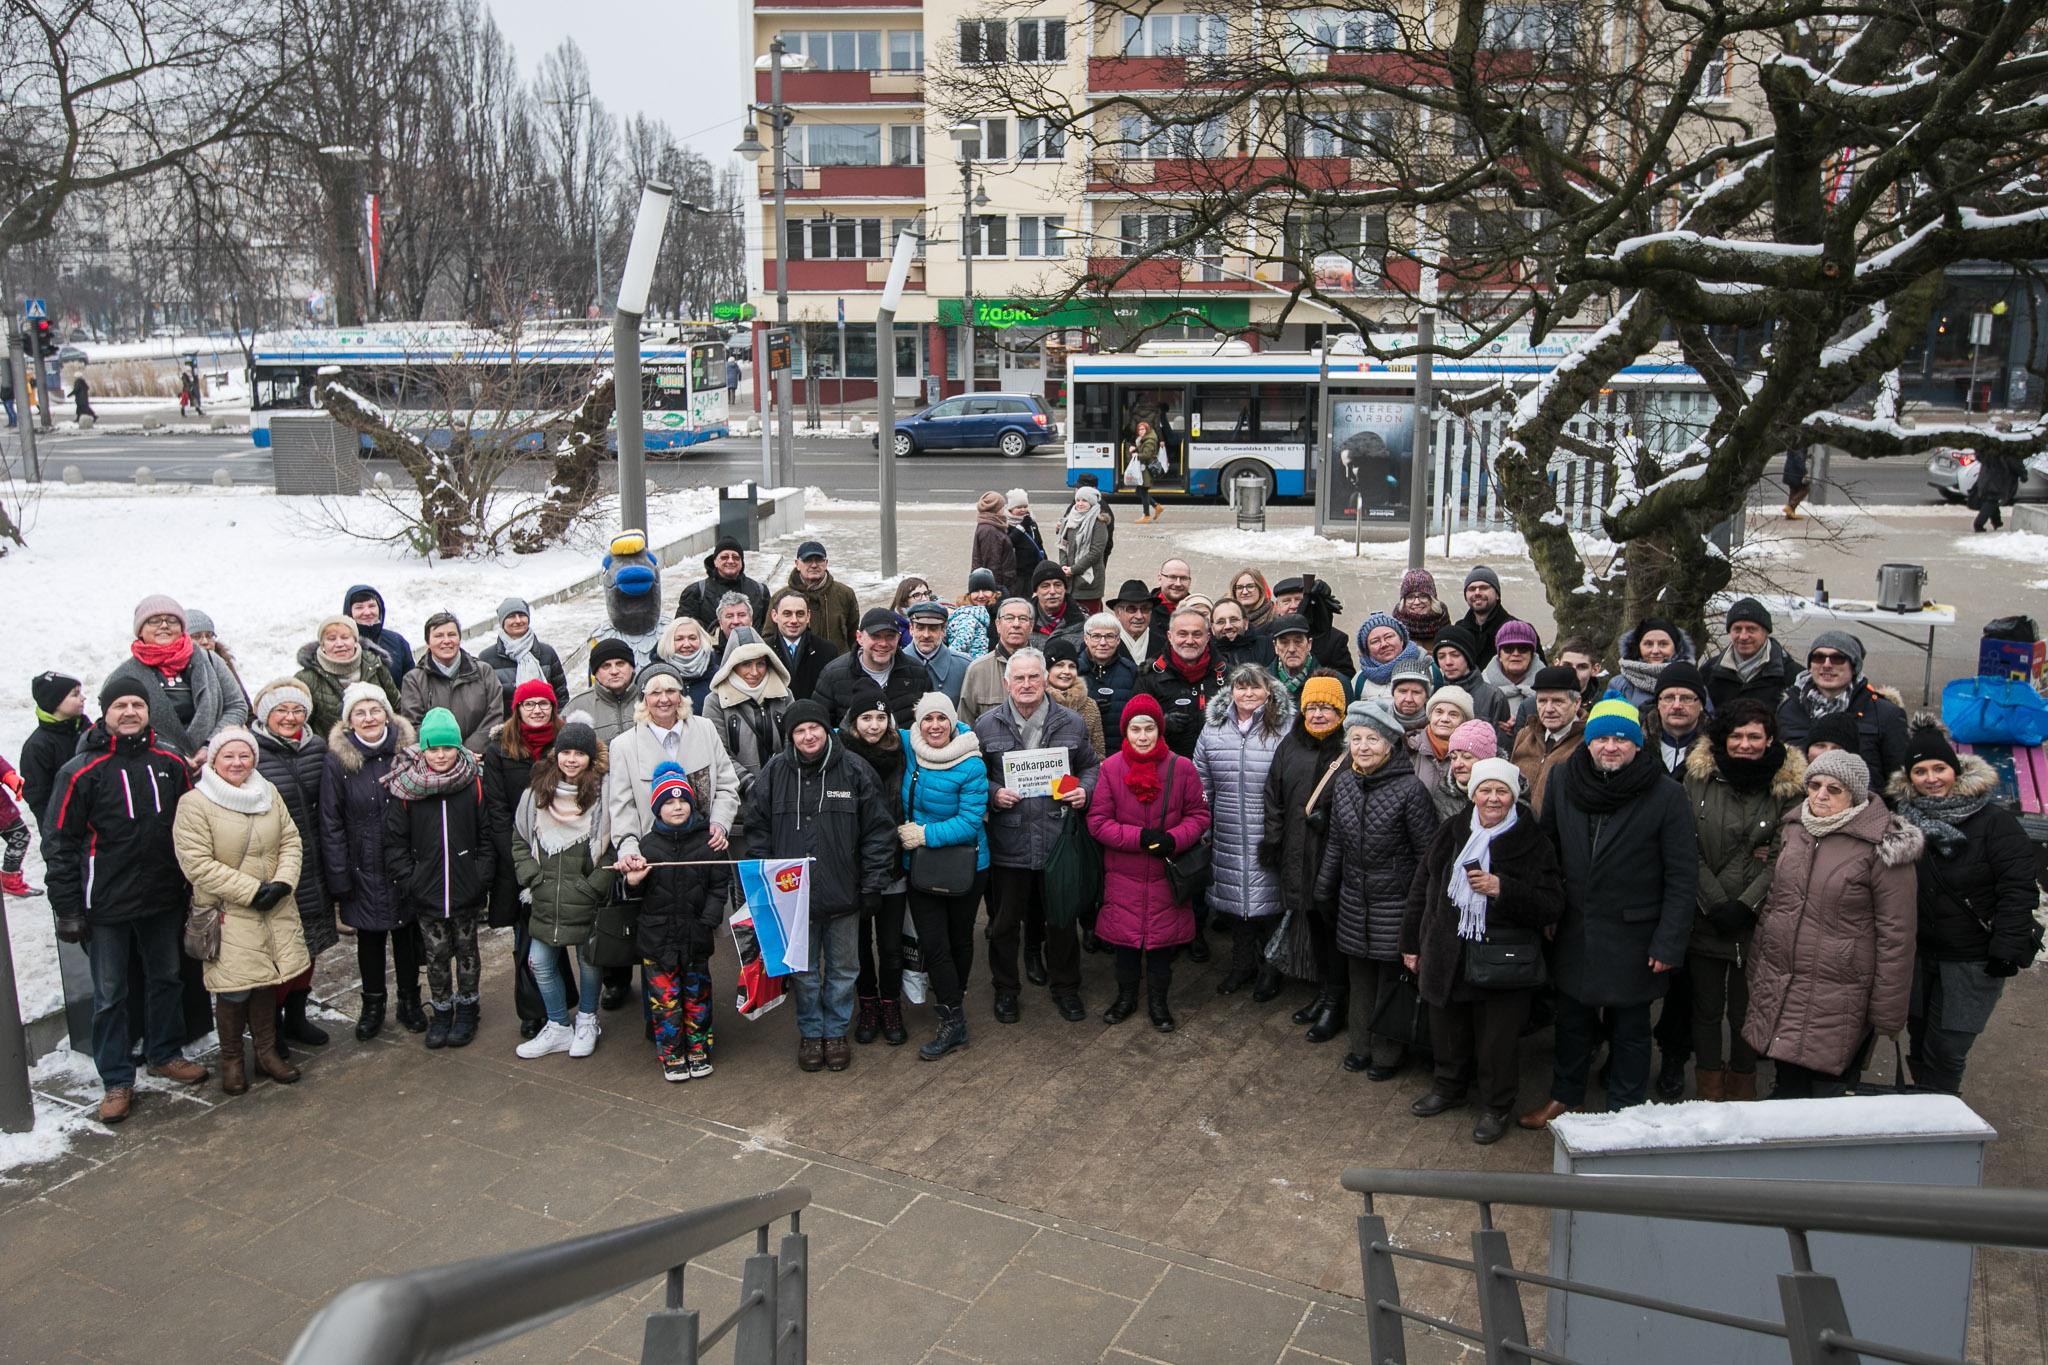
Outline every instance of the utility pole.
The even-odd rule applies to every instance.
[[[1414,419],[1409,477],[1409,524],[1408,567],[1415,570],[1424,566],[1427,496],[1432,444],[1433,374],[1432,370],[1435,310],[1426,307],[1420,313],[1417,326],[1417,351],[1415,375]]]
[[[949,132],[955,140],[960,159],[963,191],[963,210],[961,240],[963,271],[962,363],[963,391],[970,393],[975,389],[974,351],[976,334],[973,277],[973,263],[978,233],[978,224],[974,211],[978,203],[987,203],[985,195],[977,196],[973,179],[975,161],[980,147],[981,126],[971,120],[951,126]]]
[[[896,312],[917,248],[917,239],[908,230],[899,234],[877,316],[878,491],[880,511],[880,564],[883,577],[894,578],[898,567],[898,544],[897,540],[894,394],[896,359],[893,331]]]
[[[770,42],[770,106],[773,129],[772,171],[774,184],[774,218],[776,253],[776,292],[777,326],[786,332],[788,325],[787,163],[786,141],[789,118],[783,100],[784,44],[779,35]],[[791,383],[788,367],[775,374],[778,432],[777,483],[786,488],[795,485]]]
[[[672,187],[661,181],[649,181],[643,192],[616,302],[614,321],[614,387],[618,434],[618,464],[622,529],[647,532],[646,490],[640,344],[640,330],[674,192]]]

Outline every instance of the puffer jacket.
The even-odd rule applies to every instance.
[[[1056,803],[1049,797],[1034,796],[1023,799],[1005,810],[989,805],[987,838],[992,866],[1043,870],[1062,826]],[[1097,786],[1100,758],[1090,746],[1080,715],[1046,697],[1040,704],[1048,709],[1038,748],[1067,748],[1069,771],[1091,795]],[[1001,787],[1002,755],[1025,747],[1006,703],[983,714],[972,724],[984,758],[991,787]]]
[[[654,824],[642,838],[640,851],[651,863],[687,862],[712,864],[708,866],[653,867],[635,891],[640,903],[636,926],[636,947],[643,959],[671,969],[696,961],[707,961],[715,954],[726,909],[731,869],[709,845],[709,825],[694,808],[690,825],[680,830]]]
[[[303,850],[298,830],[277,791],[258,773],[252,773],[238,789],[209,771],[203,773],[197,786],[180,799],[172,830],[178,864],[192,887],[193,906],[223,909],[219,957],[204,964],[205,987],[212,992],[243,991],[278,985],[306,971],[311,962],[295,907],[283,901],[263,912],[251,904],[265,882],[297,883]]]
[[[307,727],[296,746],[262,729],[256,730],[258,770],[277,789],[298,832],[302,849],[300,874],[293,890],[307,949],[315,957],[339,941],[331,898],[325,887],[319,827],[319,806],[322,776],[326,765],[327,745],[319,732]]]
[[[518,917],[521,885],[517,878],[514,851],[514,825],[516,812],[540,756],[531,753],[516,723],[508,720],[494,727],[477,748],[487,824],[494,847],[494,874],[488,902],[488,924],[492,927],[513,926]],[[598,759],[600,771],[604,771],[602,755]]]
[[[2024,966],[2033,958],[2033,917],[2040,898],[2034,847],[2017,819],[1994,800],[1956,825],[1965,843],[1945,855],[1930,838],[1917,863],[1918,952],[1938,960],[1984,961],[1994,957]],[[1994,796],[2000,782],[1984,758],[1964,754],[1952,794],[1963,797]],[[1904,771],[1896,773],[1888,791],[1895,804],[1912,793]]]
[[[793,702],[788,672],[778,651],[757,639],[747,640],[736,636],[728,645],[708,693],[702,715],[714,728],[737,770],[741,800],[750,793],[760,771],[781,747],[781,718]],[[761,683],[759,699],[748,696],[732,679],[732,671],[740,663],[757,657],[766,661],[770,670]]]
[[[402,717],[396,717],[377,750],[367,753],[343,723],[330,729],[320,789],[320,839],[325,891],[337,901],[342,922],[357,931],[388,932],[412,921],[416,911],[400,897],[386,869],[383,850],[385,808],[391,798],[381,780],[389,770],[399,749],[415,743],[414,729]]]
[[[1264,790],[1266,845],[1277,850],[1279,904],[1283,910],[1305,915],[1315,905],[1314,881],[1323,856],[1334,786],[1349,763],[1341,724],[1320,740],[1309,734],[1298,716],[1277,747],[1269,768]],[[1327,782],[1322,780],[1334,765],[1340,771]]]
[[[989,784],[987,770],[974,730],[958,725],[953,740],[938,750],[927,744],[915,728],[899,732],[908,757],[901,779],[902,820],[922,826],[926,848],[958,847],[972,842],[977,850],[977,870],[989,867],[990,852],[986,832]]]
[[[601,790],[591,809],[589,828],[583,837],[561,840],[561,830],[542,827],[531,787],[521,793],[512,823],[511,859],[517,884],[528,896],[528,932],[534,940],[557,947],[581,944],[590,937],[599,908],[610,902],[616,874],[611,866],[609,832]]]
[[[1741,793],[1728,783],[1715,762],[1711,740],[1701,739],[1688,754],[1683,783],[1694,813],[1699,856],[1697,906],[1687,952],[1713,959],[1742,961],[1752,936],[1748,931],[1732,937],[1714,928],[1706,914],[1727,901],[1740,901],[1757,912],[1771,886],[1783,816],[1804,799],[1805,761],[1797,750],[1785,748],[1782,762],[1766,789]]]
[[[1417,955],[1417,991],[1428,1004],[1448,1008],[1462,982],[1463,943],[1458,934],[1462,911],[1449,893],[1454,864],[1473,831],[1472,815],[1440,824],[1411,883],[1401,930],[1401,953]],[[1500,882],[1500,894],[1489,900],[1486,917],[1489,934],[1496,925],[1536,931],[1556,923],[1563,913],[1564,886],[1555,850],[1544,836],[1533,812],[1525,804],[1518,808],[1514,826],[1496,836],[1490,851],[1491,870]]]
[[[1224,683],[1226,668],[1221,658],[1209,650],[1205,655],[1209,664],[1192,684],[1174,664],[1170,649],[1141,670],[1133,693],[1150,695],[1159,703],[1163,716],[1162,733],[1170,748],[1184,757],[1191,757],[1205,721],[1207,705],[1215,695],[1229,691]]]
[[[1087,809],[1087,829],[1103,850],[1104,891],[1095,931],[1104,942],[1127,947],[1158,948],[1191,942],[1195,928],[1191,906],[1174,896],[1163,858],[1145,851],[1140,843],[1144,829],[1160,829],[1170,836],[1177,851],[1191,848],[1211,824],[1199,775],[1191,762],[1169,751],[1160,762],[1161,793],[1150,802],[1141,801],[1127,784],[1128,761],[1120,751],[1105,761]]]
[[[594,684],[584,690],[573,694],[563,708],[564,716],[580,712],[590,716],[597,739],[607,744],[634,724],[634,714],[638,701],[637,690],[630,685],[621,693]]]
[[[76,755],[58,772],[42,828],[48,899],[57,917],[81,917],[91,924],[115,924],[185,907],[188,887],[176,858],[172,830],[178,804],[191,785],[183,754],[157,740],[150,728],[130,737],[113,736],[102,719],[88,729]]]
[[[1333,791],[1329,834],[1315,880],[1314,895],[1318,903],[1336,902],[1336,946],[1347,955],[1384,961],[1397,960],[1409,889],[1439,822],[1434,804],[1416,779],[1406,754],[1398,747],[1381,766],[1367,774],[1341,770],[1330,784]]]
[[[1231,693],[1225,691],[1212,698],[1207,709],[1207,723],[1198,738],[1193,758],[1212,810],[1212,883],[1206,894],[1210,911],[1252,919],[1281,914],[1279,871],[1261,863],[1258,852],[1266,834],[1265,784],[1277,751],[1292,723],[1295,707],[1284,693],[1272,695],[1248,728],[1239,725]]]
[[[393,796],[384,809],[383,866],[403,902],[418,916],[452,917],[456,911],[484,906],[494,879],[496,858],[483,797],[481,777],[451,790],[415,801]]]
[[[298,668],[295,677],[307,690],[312,702],[307,724],[313,732],[324,735],[341,719],[342,697],[350,683],[319,667],[317,641],[301,645],[297,653]],[[386,697],[393,715],[400,713],[400,691],[383,654],[366,645],[361,647],[359,680],[378,687]]]
[[[847,709],[854,696],[871,678],[863,666],[863,654],[857,650],[840,655],[829,662],[821,670],[811,698],[826,707],[833,728],[848,719]],[[896,725],[902,727],[911,724],[917,701],[935,689],[931,677],[922,664],[900,652],[891,659],[891,667],[883,688],[885,703]]]
[[[37,710],[37,727],[22,744],[18,769],[23,782],[23,800],[40,833],[48,827],[50,819],[50,802],[58,772],[79,752],[81,738],[89,726],[85,716],[60,719]]]
[[[481,737],[506,716],[506,700],[496,673],[465,649],[459,653],[454,675],[444,676],[429,655],[422,655],[420,665],[401,683],[399,708],[407,719],[417,727],[427,711],[439,707],[451,711],[469,747],[480,747]]]
[[[1818,842],[1802,823],[1803,802],[1785,815],[1777,869],[1756,932],[1748,973],[1750,1002],[1742,1034],[1761,1055],[1831,1075],[1844,1073],[1871,1032],[1896,1034],[1906,1026],[1915,956],[1917,878],[1914,866],[1925,844],[1921,834],[1874,798],[1846,825]]]
[[[1638,625],[1625,631],[1618,642],[1618,650],[1623,664],[1609,683],[1605,697],[1624,699],[1642,711],[1654,710],[1654,675],[1660,673],[1662,666],[1648,665],[1630,657],[1640,630]],[[1696,662],[1697,656],[1694,643],[1688,632],[1680,630],[1672,662]],[[1634,663],[1636,676],[1631,676],[1630,663]]]
[[[140,683],[148,700],[150,725],[157,742],[188,757],[200,752],[221,727],[249,724],[249,705],[242,688],[227,663],[210,651],[194,646],[186,672],[193,708],[191,721],[181,721],[165,687],[162,673],[130,656],[109,672],[106,680],[131,679]]]

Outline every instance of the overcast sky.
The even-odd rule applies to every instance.
[[[739,141],[746,96],[739,50],[739,0],[486,0],[489,8],[513,48],[523,73],[530,78],[542,55],[572,35],[585,55],[599,99],[621,118],[639,112],[666,122],[680,139],[721,166],[733,160],[730,149]]]

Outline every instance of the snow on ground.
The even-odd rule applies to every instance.
[[[2029,532],[2008,531],[1960,536],[1952,547],[1959,553],[2010,560],[2037,568],[2048,563],[2048,535]]]
[[[398,516],[372,499],[281,498],[265,490],[170,486],[139,490],[114,485],[48,486],[25,518],[28,545],[0,557],[0,657],[8,667],[0,686],[0,752],[14,758],[35,723],[26,679],[50,667],[84,678],[90,714],[98,685],[128,654],[134,603],[160,592],[213,616],[249,690],[295,669],[298,646],[310,641],[318,621],[339,611],[347,587],[367,581],[384,593],[391,621],[417,643],[424,618],[446,606],[466,624],[489,621],[505,596],[538,597],[598,571],[605,539],[616,522],[616,503],[607,499],[589,513],[572,544],[528,557],[432,563],[391,547],[335,531],[329,507],[343,507],[350,522],[371,531],[394,526]],[[45,899],[6,902],[22,1016],[36,1019],[62,1004],[52,925]],[[661,543],[715,521],[715,489],[686,489],[658,495],[649,503],[655,541]],[[602,610],[583,603],[538,608],[534,624],[541,637],[566,649],[600,621]],[[26,870],[40,887],[43,873],[37,848]]]
[[[1690,1149],[1832,1137],[1876,1137],[1914,1135],[1990,1134],[1990,1127],[1958,1097],[1944,1095],[1906,1094],[1735,1104],[1696,1101],[1673,1105],[1645,1105],[1614,1113],[1564,1116],[1554,1123],[1568,1150],[1575,1154],[1666,1149]]]
[[[1354,548],[1348,532],[1332,538],[1319,535],[1309,526],[1275,528],[1262,532],[1223,528],[1196,530],[1179,537],[1179,543],[1195,554],[1228,559],[1239,558],[1249,563],[1312,561],[1339,562],[1354,559]],[[1520,559],[1525,556],[1525,542],[1517,532],[1458,532],[1452,536],[1450,558],[1465,564],[1488,557]],[[1364,540],[1356,556],[1367,560],[1406,563],[1408,548],[1405,538],[1393,541]],[[1430,537],[1426,549],[1432,558],[1444,558],[1442,537]]]

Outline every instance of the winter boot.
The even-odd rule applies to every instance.
[[[249,1026],[253,1041],[255,1068],[278,1084],[292,1084],[300,1079],[301,1072],[277,1054],[277,1020],[274,989],[267,988],[252,992],[246,1006]]]
[[[1155,1030],[1162,1033],[1174,1032],[1177,1026],[1169,1005],[1169,989],[1147,983],[1147,1001],[1150,1020]]]
[[[1198,926],[1194,936],[1187,946],[1186,950],[1189,960],[1199,964],[1209,962],[1211,955],[1210,945],[1203,930]]]
[[[1752,1101],[1756,1099],[1756,1075],[1754,1071],[1745,1072],[1729,1070],[1724,1077],[1725,1098],[1729,1101]]]
[[[43,894],[42,888],[33,887],[19,870],[0,874],[0,893],[17,898],[32,898]]]
[[[1667,1102],[1677,1102],[1683,1098],[1685,1089],[1685,1077],[1688,1059],[1683,1055],[1667,1052],[1662,1055],[1659,1071],[1655,1080],[1654,1093],[1658,1099]]]
[[[1251,998],[1257,1003],[1267,1003],[1276,998],[1283,989],[1284,979],[1281,973],[1275,968],[1269,965],[1261,965],[1258,970]]]
[[[1138,1005],[1138,988],[1136,983],[1125,984],[1119,981],[1116,996],[1111,1005],[1105,1009],[1102,1017],[1104,1022],[1111,1025],[1120,1024],[1134,1013]]]
[[[396,992],[395,1012],[399,1023],[409,1032],[417,1034],[428,1031],[428,1023],[421,1003],[419,985],[415,983],[399,986]]]
[[[425,1029],[424,1046],[429,1049],[441,1049],[447,1046],[452,1025],[454,1011],[452,1005],[444,1006],[436,1002],[431,1004],[431,1018]],[[401,998],[401,1012],[403,1005],[403,998]]]
[[[881,1008],[879,998],[861,996],[858,1000],[857,1020],[855,1030],[855,1041],[862,1045],[869,1045],[879,1036],[881,1029]]]
[[[454,1021],[447,1038],[447,1047],[460,1048],[468,1045],[476,1038],[480,1017],[480,1000],[465,1001],[457,999],[454,1009]]]
[[[325,1046],[329,1041],[329,1035],[308,1018],[307,1011],[310,995],[308,989],[294,989],[285,997],[282,1021],[282,1034],[292,1041],[310,1046]]]
[[[957,1049],[964,1049],[970,1044],[963,1009],[957,1005],[951,1006],[939,1004],[933,1007],[939,1021],[938,1029],[932,1039],[920,1047],[918,1054],[921,1060],[936,1060]]]
[[[1725,1082],[1728,1074],[1725,1070],[1710,1070],[1702,1068],[1695,1068],[1695,1096],[1697,1100],[1717,1102],[1727,1099]]]
[[[243,1033],[248,1019],[248,1002],[215,997],[215,1014],[220,1050],[220,1061],[223,1093],[231,1096],[245,1094],[248,1089],[243,1046]]]
[[[380,1034],[385,1018],[387,997],[384,993],[367,991],[362,994],[360,1014],[354,1030],[356,1038],[360,1041],[369,1041]]]
[[[1333,993],[1328,996],[1324,1005],[1305,1035],[1307,1041],[1318,1044],[1326,1042],[1345,1031],[1348,1013],[1348,992],[1343,995]]]
[[[1329,1003],[1330,993],[1327,986],[1321,986],[1312,1000],[1292,1014],[1292,1023],[1305,1027],[1313,1024]]]
[[[908,1036],[902,1013],[900,999],[884,998],[881,1002],[881,1029],[884,1040],[890,1046],[900,1046],[907,1042]]]

